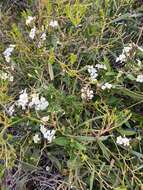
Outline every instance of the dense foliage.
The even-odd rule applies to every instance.
[[[0,185],[2,190],[110,190],[143,190],[143,185],[143,64],[143,2],[139,0],[53,0],[35,0],[23,1],[6,0],[1,2],[0,39],[0,134]]]

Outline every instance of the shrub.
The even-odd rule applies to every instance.
[[[142,112],[143,92],[143,68],[142,63],[143,57],[142,34],[142,27],[143,7],[140,1],[126,0],[81,0],[69,1],[58,0],[52,1],[40,0],[38,1],[7,1],[2,3],[1,24],[0,65],[0,163],[1,189],[17,190],[22,189],[51,189],[87,190],[104,189],[125,190],[130,189],[134,190],[142,189],[143,176],[142,172],[143,156],[142,152],[143,120]]]

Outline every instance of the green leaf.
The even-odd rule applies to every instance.
[[[111,137],[113,135],[105,135],[107,136],[103,136],[99,137],[99,140],[104,141]]]
[[[143,154],[140,153],[133,150],[128,149],[129,152],[136,156],[140,159],[143,159]]]
[[[16,24],[14,24],[12,25],[12,29],[11,33],[14,39],[18,39],[19,37],[19,39],[22,38],[22,34],[21,34],[20,30]]]
[[[99,146],[102,151],[103,154],[109,161],[110,157],[109,152],[110,152],[108,148],[103,144],[101,140],[98,140],[97,142]]]
[[[112,72],[111,71],[112,68],[111,68],[109,59],[105,56],[104,59],[103,64],[105,64],[107,68],[108,72]]]
[[[136,100],[143,100],[143,94],[139,94],[141,93],[131,91],[125,88],[119,87],[121,88],[116,88],[116,93],[119,94],[126,95]]]
[[[127,188],[123,186],[116,188],[114,189],[116,190],[127,190]]]
[[[136,131],[130,129],[126,129],[118,128],[116,129],[122,136],[126,135],[124,136],[131,136],[136,134]]]
[[[83,142],[81,141],[89,142],[93,142],[97,141],[96,137],[84,136],[71,136],[71,135],[69,136],[77,140]]]
[[[77,60],[77,55],[76,55],[72,53],[71,52],[70,59],[71,64],[74,64]]]
[[[70,140],[66,137],[59,137],[55,139],[54,140],[53,142],[58,145],[63,146],[65,146],[69,144],[70,142]]]
[[[49,58],[49,63],[52,64],[54,63],[55,59],[55,57],[54,48],[52,48],[50,49]]]
[[[54,74],[52,65],[49,63],[48,62],[48,67],[50,79],[53,80],[54,80]]]
[[[87,5],[80,3],[78,2],[80,1],[77,1],[73,4],[69,3],[65,6],[65,10],[66,16],[70,19],[74,26],[77,26],[81,21],[81,20],[83,17],[86,11],[88,5]]]
[[[86,149],[86,147],[82,144],[77,141],[73,141],[75,142],[72,144],[74,144],[74,148],[76,148],[78,150],[85,151]]]
[[[115,76],[117,74],[114,72],[106,72],[105,76]]]
[[[116,125],[117,127],[118,128],[122,126],[124,124],[131,118],[132,114],[133,113],[128,113],[128,114],[127,116],[127,112],[126,115],[124,117],[120,118]]]
[[[136,79],[132,74],[128,74],[127,77],[129,79],[133,81],[137,80]]]
[[[125,14],[120,16],[112,21],[112,23],[117,22],[124,20],[130,20],[128,19],[133,18],[136,17],[134,18],[138,17],[142,17],[143,15],[143,13],[137,13],[133,14],[127,13]]]
[[[95,173],[95,168],[93,168],[91,173],[90,180],[90,190],[93,190],[93,186]]]
[[[143,116],[138,114],[134,112],[132,112],[132,118],[136,121],[138,121],[143,122]]]

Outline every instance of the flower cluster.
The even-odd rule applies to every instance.
[[[14,114],[15,110],[15,106],[20,107],[21,107],[23,111],[24,110],[28,107],[29,108],[33,108],[37,111],[42,111],[46,109],[48,107],[49,103],[46,99],[46,98],[42,96],[38,96],[40,95],[35,93],[29,96],[26,89],[25,89],[21,91],[19,97],[17,101],[13,104],[6,110],[9,116],[12,116]],[[44,121],[44,119],[46,120],[47,118],[43,118]]]
[[[95,81],[98,75],[97,71],[98,70],[91,65],[88,65],[87,69],[89,74],[90,74],[90,79],[93,81]]]
[[[45,98],[46,97],[41,97],[43,96],[39,97],[39,94],[35,94],[37,93],[31,95],[32,99],[30,103],[29,102],[29,106],[30,108],[34,107],[36,111],[43,110],[44,110],[48,107],[49,103],[48,102]]]
[[[36,32],[36,27],[34,26],[31,30],[29,34],[29,38],[33,40],[35,38]]]
[[[13,82],[13,78],[15,78],[10,74],[5,72],[1,72],[0,75],[0,79],[6,81],[7,80],[11,82]]]
[[[102,91],[103,90],[109,89],[107,90],[109,90],[113,87],[112,84],[111,84],[107,82],[105,83],[101,86]]]
[[[30,25],[35,19],[36,18],[32,16],[28,16],[26,20],[26,25]]]
[[[20,92],[19,99],[17,101],[17,106],[22,107],[22,110],[25,110],[29,100],[28,99],[28,95],[26,91],[26,90],[27,89],[23,90]]]
[[[35,134],[33,137],[34,144],[35,142],[36,144],[40,142],[41,138],[40,139],[39,134]]]
[[[116,58],[116,62],[119,62],[119,60],[122,64],[122,62],[126,62],[128,57],[129,57],[130,53],[133,48],[133,45],[131,44],[129,44],[129,46],[124,47],[121,54],[120,53],[119,57]]]
[[[41,133],[42,133],[44,138],[47,139],[47,140],[50,144],[55,137],[55,135],[56,131],[54,129],[52,130],[47,129],[44,125],[41,125],[40,128]]]
[[[49,142],[47,143],[51,143],[54,138],[55,140],[55,135],[56,131],[54,129],[50,130],[48,129],[43,125],[40,126],[40,131],[42,134],[44,138],[45,139]],[[35,134],[33,137],[34,144],[35,143],[39,143],[41,139],[39,136],[39,134]]]
[[[143,83],[143,74],[142,76],[141,74],[137,76],[136,81],[137,82]]]
[[[33,93],[35,94],[31,94],[31,98],[32,98],[30,102],[29,101],[28,94],[27,95],[26,89],[23,91],[22,91],[17,102],[17,105],[22,107],[22,108],[24,111],[27,105],[30,109],[31,108],[34,107],[36,111],[45,110],[48,106],[49,104],[48,101],[45,99],[46,98],[41,96],[40,98],[39,94]],[[27,103],[29,102],[29,104]]]
[[[39,43],[38,44],[38,48],[40,48],[45,40],[46,40],[46,31],[44,31],[40,37]],[[29,38],[32,40],[34,40],[36,33],[37,30],[35,26],[30,30],[29,34]],[[36,18],[37,17],[28,16],[26,20],[26,25],[30,25]],[[55,20],[51,20],[49,24],[49,26],[53,28],[57,28],[58,26],[58,22]]]
[[[90,80],[92,81],[96,81],[98,76],[98,70],[101,69],[107,70],[107,67],[105,65],[101,64],[96,64],[95,66],[91,65],[89,65],[87,66],[87,70],[90,75]]]
[[[11,59],[10,57],[15,47],[15,45],[11,44],[9,46],[3,53],[4,56],[7,63],[8,62],[9,63]]]
[[[46,40],[46,32],[43,32],[41,36],[40,35],[40,40],[38,44],[38,48],[40,48],[45,40]]]
[[[85,100],[91,100],[94,96],[93,90],[92,90],[87,86],[86,86],[82,88],[81,91],[81,98]]]
[[[6,111],[9,116],[13,116],[13,115],[15,111],[15,104],[13,104],[7,108]]]
[[[32,41],[35,37],[36,33],[36,27],[35,26],[30,30],[29,37]],[[37,17],[29,16],[28,16],[26,20],[26,25],[30,25],[36,18]]]
[[[116,142],[117,144],[125,146],[129,146],[130,144],[130,139],[128,139],[128,138],[124,136],[125,137],[118,136]]]
[[[54,27],[52,28],[58,27],[58,22],[55,20],[51,20],[49,24],[49,26]]]

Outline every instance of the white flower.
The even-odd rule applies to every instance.
[[[28,103],[28,95],[26,91],[26,89],[22,91],[21,92],[19,96],[19,99],[17,101],[17,105],[20,107],[22,107],[22,110],[25,110]]]
[[[33,93],[35,94],[31,94],[32,100],[29,104],[29,106],[30,108],[34,106],[38,103],[39,103],[39,94]]]
[[[129,142],[130,144],[130,139],[129,139],[125,137],[118,136],[116,142],[117,144],[125,146],[129,146],[130,145]]]
[[[87,100],[91,100],[94,96],[93,90],[89,90],[91,89],[88,87],[83,87],[81,90],[81,98]]]
[[[55,137],[55,132],[57,131],[53,130],[46,130],[48,131],[44,134],[43,134],[45,139],[47,139],[50,144],[52,141]]]
[[[107,67],[105,65],[101,64],[96,64],[95,67],[99,69],[102,69],[107,70]]]
[[[120,54],[119,57],[116,58],[116,62],[120,61],[121,62],[125,62],[126,60],[126,55],[124,54]]]
[[[45,32],[41,35],[40,39],[43,41],[47,40],[46,39],[46,32]]]
[[[8,78],[8,74],[3,72],[0,74],[0,78],[3,80],[7,80]]]
[[[35,109],[35,110],[39,111],[40,110],[44,110],[48,107],[49,103],[48,102],[45,98],[41,96],[40,98],[39,95],[40,94],[33,93],[35,94],[31,94],[31,102],[29,102],[28,93],[27,95],[26,89],[21,92],[20,93],[19,99],[17,100],[17,104],[20,108],[21,106],[24,111],[26,109],[26,105],[27,106],[30,108],[34,107]]]
[[[31,97],[32,95],[32,100],[29,104],[29,107],[33,107],[34,105],[35,109],[35,110],[39,111],[40,110],[45,110],[48,106],[49,104],[47,100],[43,97],[40,97],[39,99],[39,94],[32,94]]]
[[[35,105],[35,109],[38,111],[39,110],[45,110],[48,106],[49,104],[47,100],[43,97],[42,96],[39,100],[39,102]]]
[[[9,116],[13,116],[13,115],[15,111],[15,104],[12,104],[6,111]]]
[[[119,57],[116,58],[116,62],[121,61],[119,62],[124,62],[128,59],[126,58],[130,55],[130,51],[134,48],[133,47],[131,43],[129,45],[123,48],[122,52],[119,56]]]
[[[92,65],[88,65],[87,68],[88,72],[90,75],[90,79],[92,80],[96,80],[96,79],[98,75],[97,71]]]
[[[15,47],[15,45],[11,44],[9,46],[3,53],[4,56],[6,61],[9,63],[11,58],[10,57]]]
[[[94,73],[92,74],[97,73],[97,70],[92,66],[94,65],[89,65],[87,66],[89,74],[90,73]]]
[[[123,53],[127,55],[129,55],[129,54],[133,47],[132,48],[132,44],[129,44],[129,46],[123,48]]]
[[[47,139],[49,142],[50,144],[55,137],[55,135],[56,131],[54,130],[50,130],[44,127],[46,126],[42,125],[40,126],[40,130],[46,140]]]
[[[9,46],[3,53],[4,56],[10,56],[13,51],[15,47],[15,45],[11,44]]]
[[[41,121],[44,123],[48,121],[49,120],[49,116],[45,116],[41,118]]]
[[[29,37],[33,40],[35,36],[36,32],[36,27],[34,26],[31,30],[29,34]]]
[[[45,32],[41,35],[40,40],[38,44],[38,48],[40,48],[45,40],[46,40],[46,32]]]
[[[54,27],[52,28],[58,27],[58,22],[55,20],[51,20],[49,24],[49,26]]]
[[[143,75],[138,75],[136,79],[136,82],[138,82],[142,83],[143,81]]]
[[[11,59],[10,56],[5,56],[5,59],[7,63],[9,63]]]
[[[48,167],[47,165],[45,169],[47,170],[45,171],[47,171],[51,170],[50,169],[49,165]]]
[[[33,20],[35,20],[35,17],[29,16],[28,16],[26,20],[26,25],[30,25]]]
[[[103,90],[107,89],[111,89],[113,87],[112,84],[111,84],[107,82],[101,86],[102,91]]]
[[[40,130],[42,134],[45,134],[47,130],[47,127],[46,129],[44,125],[40,125]]]
[[[3,72],[1,73],[0,74],[0,78],[3,80],[7,80],[11,82],[13,82],[13,76],[10,74]]]
[[[36,142],[36,144],[41,140],[38,134],[36,134],[33,136],[33,140],[35,144]]]

